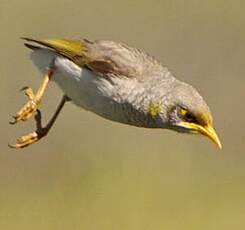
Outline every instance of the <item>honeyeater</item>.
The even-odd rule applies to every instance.
[[[21,137],[17,139],[17,144],[9,146],[16,148],[23,148],[33,143],[46,136],[56,119],[66,101],[71,101],[75,104],[104,118],[118,122],[139,127],[169,129],[185,133],[195,133],[207,136],[221,148],[221,143],[213,127],[213,119],[209,108],[206,102],[194,87],[175,78],[173,75],[163,63],[141,50],[122,43],[106,40],[70,39],[49,39],[39,40],[28,38],[23,38],[27,47],[31,49],[30,58],[44,75],[40,88],[34,93],[32,89],[24,86],[23,90],[30,100],[13,116],[14,120],[10,124],[14,124],[21,120],[26,121],[36,112],[35,116],[36,124],[36,131]],[[56,82],[63,92],[64,95],[49,123],[44,128],[41,123],[41,113],[38,108],[47,85],[50,80]]]

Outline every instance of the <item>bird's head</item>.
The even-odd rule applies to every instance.
[[[195,133],[204,135],[208,137],[220,148],[223,148],[217,134],[213,126],[213,121],[210,109],[204,100],[197,91],[191,86],[178,80],[174,86],[168,94],[165,99],[167,102],[167,117],[168,127],[176,131],[187,133]]]

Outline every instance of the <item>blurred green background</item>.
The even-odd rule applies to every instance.
[[[198,0],[180,1],[166,0],[139,1],[141,0],[108,1],[70,0],[41,1],[19,0],[0,0],[1,55],[0,70],[1,80],[0,89],[1,111],[0,194],[0,229],[8,230],[51,229],[121,230],[166,229],[170,230],[223,229],[245,229],[245,156],[244,146],[245,136],[244,107],[245,91],[245,15],[245,2],[241,0],[232,1],[210,0],[206,1]],[[150,130],[137,128],[111,122],[79,108],[71,103],[67,104],[47,138],[23,150],[12,150],[7,147],[8,142],[15,142],[15,138],[33,130],[34,126],[33,120],[13,126],[8,125],[10,118],[27,100],[18,90],[25,85],[38,89],[42,77],[29,60],[29,52],[23,45],[20,36],[28,36],[38,38],[69,37],[83,37],[93,39],[107,39],[122,41],[145,50],[163,61],[176,76],[198,88],[212,109],[216,129],[223,143],[222,152],[209,140],[198,136],[184,135],[165,130]],[[41,106],[44,120],[48,120],[55,109],[62,94],[56,85],[51,83]]]

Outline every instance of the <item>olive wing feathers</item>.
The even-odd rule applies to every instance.
[[[50,49],[59,54],[68,58],[80,67],[84,67],[90,69],[90,70],[103,75],[108,74],[118,76],[125,76],[123,77],[142,79],[147,76],[149,77],[160,72],[164,68],[161,63],[143,51],[129,46],[125,44],[111,41],[103,40],[91,40],[83,39],[79,40],[63,39],[50,39],[38,40],[30,38],[22,38],[28,42],[24,44],[29,48],[35,49],[40,48],[45,48]]]

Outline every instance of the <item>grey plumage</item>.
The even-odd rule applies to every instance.
[[[197,132],[206,133],[202,129],[208,129],[205,127],[212,127],[212,118],[210,110],[208,106],[196,89],[189,85],[176,79],[162,63],[143,51],[129,46],[125,44],[111,41],[99,40],[89,40],[85,39],[77,40],[56,39],[44,40],[39,40],[24,38],[27,42],[26,46],[35,50],[30,57],[43,72],[43,66],[48,66],[52,60],[55,69],[53,78],[65,93],[76,104],[99,115],[111,120],[136,126],[151,128],[167,128],[182,132]],[[37,44],[33,45],[29,42]]]

